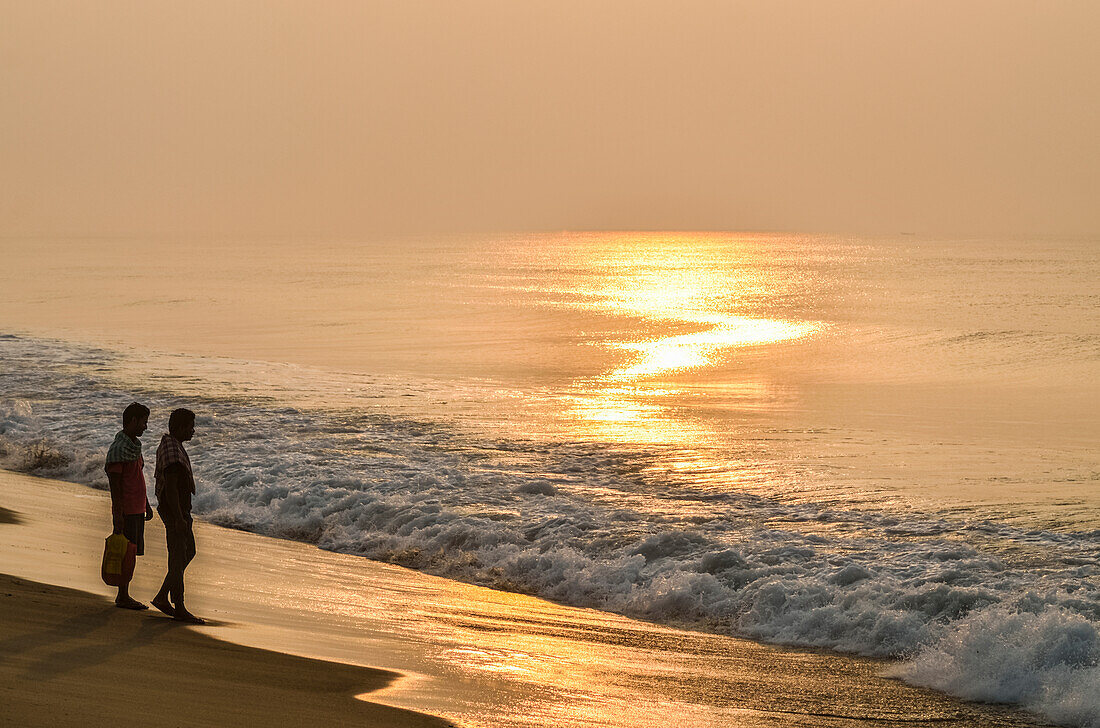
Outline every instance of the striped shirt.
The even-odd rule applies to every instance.
[[[167,469],[175,464],[181,466],[186,475],[185,486],[185,491],[190,494],[195,494],[195,486],[190,459],[181,442],[169,433],[164,433],[156,453],[155,482],[155,491],[157,498],[161,499],[163,490],[166,484]]]

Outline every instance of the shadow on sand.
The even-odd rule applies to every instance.
[[[196,629],[154,613],[118,609],[103,597],[0,574],[0,705],[12,725],[56,726],[71,724],[73,715],[80,715],[82,725],[111,725],[138,705],[144,726],[222,726],[230,723],[269,726],[344,725],[441,728],[452,724],[433,716],[370,702],[355,697],[384,688],[400,677],[397,673],[305,658],[223,642],[205,633],[212,625]]]

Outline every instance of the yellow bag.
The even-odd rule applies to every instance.
[[[115,533],[106,538],[101,573],[103,581],[110,586],[121,586],[129,583],[133,575],[136,558],[136,544],[131,543],[124,535]]]

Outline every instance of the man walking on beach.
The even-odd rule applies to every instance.
[[[158,502],[158,512],[165,526],[168,555],[168,567],[166,576],[159,591],[151,602],[156,608],[180,621],[203,625],[204,620],[190,613],[184,604],[184,571],[196,554],[191,508],[195,485],[190,459],[182,444],[191,440],[195,429],[195,414],[190,410],[181,408],[173,411],[169,419],[169,432],[163,435],[156,454],[155,489]]]
[[[144,521],[152,519],[152,510],[148,502],[146,486],[143,471],[144,463],[139,437],[146,431],[150,409],[134,401],[123,412],[123,429],[117,433],[108,451],[105,467],[110,487],[112,506],[113,532],[122,534],[137,547],[136,554],[140,557],[144,552]],[[119,586],[115,603],[118,607],[139,610],[148,609],[146,605],[132,598],[128,593],[128,582]]]

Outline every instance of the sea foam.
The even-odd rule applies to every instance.
[[[995,522],[911,511],[858,509],[735,492],[700,492],[659,474],[661,461],[677,454],[657,449],[507,440],[464,431],[457,423],[371,412],[285,406],[275,400],[176,396],[169,390],[149,390],[140,397],[159,413],[184,404],[200,413],[191,450],[199,481],[195,511],[208,521],[415,568],[447,577],[664,623],[785,643],[902,659],[890,672],[903,680],[971,699],[1020,704],[1064,725],[1100,728],[1100,534],[1026,530]],[[133,395],[109,378],[110,355],[40,341],[0,337],[7,366],[0,376],[0,465],[103,487],[102,456],[116,428],[117,409]],[[145,439],[150,477],[156,434]]]

